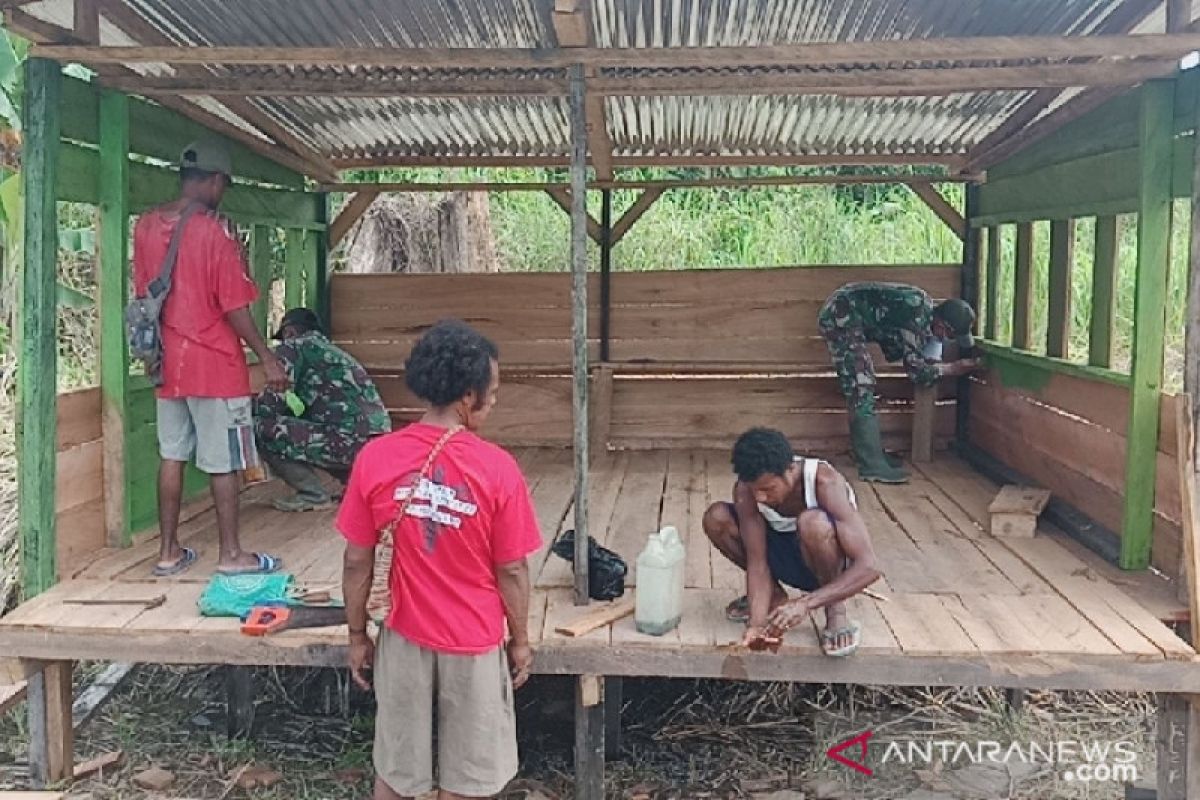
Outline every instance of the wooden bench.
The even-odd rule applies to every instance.
[[[822,302],[835,288],[852,280],[884,280],[916,284],[938,297],[958,294],[958,266],[922,266],[785,268],[613,273],[608,361],[600,361],[599,276],[593,276],[589,287],[592,439],[594,448],[728,447],[740,432],[757,424],[783,430],[799,448],[822,453],[844,452],[849,446],[845,406],[815,321]],[[403,364],[416,338],[439,318],[460,317],[498,343],[503,371],[500,403],[489,424],[489,435],[503,444],[569,446],[572,437],[570,289],[569,274],[421,275],[336,275],[332,281],[332,337],[362,361],[376,379],[397,424],[409,421],[421,412],[421,404],[403,385]],[[912,430],[913,384],[896,365],[888,365],[872,345],[879,373],[880,417],[888,447],[908,449]],[[935,440],[943,443],[954,433],[953,384],[942,385],[931,425]]]

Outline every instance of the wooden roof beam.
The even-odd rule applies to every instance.
[[[569,215],[571,211],[572,196],[570,189],[563,185],[545,190],[547,195]],[[602,230],[600,224],[588,213],[587,218],[587,229],[588,237],[598,244],[602,241]]]
[[[328,160],[246,99],[235,94],[222,102],[225,106],[276,143],[279,147],[306,165],[301,172],[318,180],[337,179],[337,171]],[[91,0],[98,5],[108,19],[135,40],[149,44],[162,46],[172,44],[171,40],[119,0]],[[176,67],[180,76],[184,78],[202,79],[210,74],[205,67],[194,65]],[[135,87],[125,91],[140,93]]]
[[[961,171],[964,160],[963,154],[945,153],[882,153],[848,154],[811,154],[719,155],[712,154],[615,156],[614,167],[694,167],[777,166],[784,167],[807,166],[874,166],[881,165],[940,166],[951,172]],[[390,167],[432,167],[441,168],[464,167],[488,168],[527,167],[562,168],[568,166],[566,157],[550,155],[398,155],[382,153],[345,155],[332,160],[339,169],[364,169]]]
[[[351,197],[330,225],[328,231],[328,249],[333,250],[350,231],[354,225],[368,210],[380,193],[378,190],[369,189],[364,186]]]
[[[632,180],[598,181],[587,184],[590,190],[661,190],[679,188],[750,188],[768,186],[832,185],[930,185],[940,183],[964,183],[982,177],[958,175],[953,177],[869,174],[865,175],[787,175],[748,177],[720,177],[691,180]],[[418,182],[396,183],[346,182],[320,185],[319,191],[340,193],[373,192],[409,193],[465,191],[488,192],[511,192],[552,191],[568,188],[569,184],[562,182],[481,182]]]
[[[609,96],[748,96],[826,94],[845,96],[933,96],[969,92],[1027,90],[1089,86],[1132,86],[1151,79],[1173,75],[1179,67],[1176,59],[1009,67],[892,68],[798,73],[777,72],[751,75],[685,74],[593,79],[589,84],[591,94]],[[326,77],[219,76],[203,75],[155,76],[117,76],[104,79],[112,88],[148,95],[232,96],[449,97],[566,96],[566,80],[553,78],[492,78],[464,81],[460,78],[423,77],[410,80],[364,81],[358,75],[339,75]]]
[[[588,83],[597,76],[598,69],[587,65],[584,70],[585,86],[584,95],[585,125],[590,159],[597,178],[601,180],[611,180],[613,176],[612,156],[613,145],[609,135],[604,99],[588,91]],[[558,47],[567,51],[594,45],[594,38],[590,15],[590,3],[585,0],[555,0],[552,20]]]
[[[612,228],[610,236],[610,246],[614,246],[622,240],[632,227],[657,201],[668,187],[647,187],[634,203],[617,221]]]
[[[1200,33],[1190,30],[1181,32],[1131,35],[972,37],[793,44],[738,47],[627,48],[572,47],[569,51],[507,48],[458,48],[183,46],[170,43],[131,47],[103,47],[73,43],[45,43],[37,48],[38,56],[87,64],[167,63],[172,64],[273,66],[379,66],[422,69],[564,69],[574,62],[597,68],[651,69],[792,66],[825,66],[925,62],[1038,61],[1087,58],[1178,58],[1200,47]]]
[[[73,18],[74,22],[73,28],[75,37],[80,41],[99,45],[100,40],[100,19],[99,6],[95,0],[74,0]]]

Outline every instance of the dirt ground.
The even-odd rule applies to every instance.
[[[770,800],[857,798],[900,800],[991,800],[995,798],[1115,799],[1125,796],[1118,781],[1084,783],[1065,779],[1059,767],[977,764],[935,745],[932,764],[880,760],[890,742],[980,742],[1125,741],[1138,753],[1136,766],[1143,776],[1153,776],[1154,699],[1148,695],[1030,693],[1020,711],[1011,710],[1002,691],[908,690],[646,679],[624,681],[623,734],[619,758],[609,763],[607,795],[622,800],[726,799],[753,796]],[[68,797],[102,800],[149,797],[224,800],[231,798],[369,798],[373,700],[348,686],[344,670],[256,669],[257,702],[252,739],[226,736],[225,669],[148,667],[135,669],[107,705],[77,731],[77,762],[121,750],[122,763],[70,787]],[[553,800],[572,797],[573,682],[539,676],[518,694],[522,768],[507,795],[512,800]],[[0,788],[26,788],[24,708],[0,719]],[[825,751],[844,738],[870,730],[870,777],[830,759]],[[135,775],[157,765],[175,778],[167,791],[153,795],[133,784]],[[97,670],[80,668],[80,684]]]

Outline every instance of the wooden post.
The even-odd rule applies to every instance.
[[[574,459],[575,475],[574,504],[575,539],[574,565],[574,600],[576,605],[587,605],[589,601],[588,569],[588,520],[587,516],[589,439],[588,419],[587,284],[587,255],[586,164],[587,136],[585,120],[583,66],[577,64],[570,68],[570,113],[572,144],[571,177],[571,226],[573,382]]]
[[[999,279],[1000,270],[1001,230],[999,226],[992,225],[988,228],[986,264],[986,276],[987,306],[983,337],[990,340],[996,340],[998,333]]]
[[[225,682],[227,709],[226,723],[227,733],[230,739],[248,738],[252,732],[255,713],[253,686],[253,674],[250,667],[242,665],[231,665],[226,667]]]
[[[322,304],[321,298],[324,290],[323,267],[324,259],[320,257],[322,252],[321,241],[323,237],[316,230],[304,230],[302,234],[304,243],[303,254],[304,276],[304,306],[318,312]]]
[[[600,258],[600,362],[610,362],[611,286],[611,259],[613,243],[612,208],[612,193],[609,188],[602,191]]]
[[[590,454],[592,458],[602,457],[607,452],[612,413],[613,383],[613,370],[608,364],[602,363],[593,370],[593,381],[590,389],[591,393],[590,448]]]
[[[259,330],[266,333],[267,329],[273,274],[273,255],[271,243],[271,227],[261,224],[257,224],[252,227],[250,260],[251,274],[260,292],[259,299],[252,305],[252,315]]]
[[[16,432],[18,459],[18,497],[23,587],[26,598],[48,589],[56,581],[56,529],[55,525],[57,368],[56,297],[57,249],[56,193],[60,139],[61,72],[58,63],[33,57],[27,61],[24,115],[26,121],[22,174],[25,188],[24,221],[24,268],[22,272],[21,333],[18,385],[19,399]]]
[[[575,717],[575,768],[576,772],[575,793],[576,800],[604,800],[605,712],[604,677],[584,674],[577,677]]]
[[[1188,694],[1158,694],[1156,713],[1157,789],[1156,800],[1193,800],[1200,795],[1200,752],[1196,749],[1200,739],[1200,714]]]
[[[1200,642],[1200,544],[1196,539],[1200,534],[1200,511],[1197,506],[1197,493],[1195,459],[1196,446],[1192,396],[1186,392],[1175,398],[1175,411],[1178,478],[1181,502],[1180,512],[1182,525],[1183,577],[1187,587],[1187,600],[1190,617],[1192,644]]]
[[[1118,247],[1118,221],[1116,216],[1097,217],[1095,225],[1095,239],[1090,323],[1089,330],[1089,365],[1108,368],[1111,362],[1112,330],[1115,306]]]
[[[979,184],[972,183],[965,186],[964,214],[967,226],[963,246],[963,259],[960,286],[961,297],[974,309],[978,309],[980,298],[979,286],[981,274],[981,228],[969,224],[975,215],[979,205]],[[961,376],[956,381],[957,392],[955,434],[958,441],[967,441],[970,415],[970,396],[971,382],[969,376]],[[930,419],[930,433],[925,436],[925,441],[929,441],[931,447],[933,425]],[[932,406],[936,393],[935,388],[934,397],[926,401]]]
[[[932,445],[937,392],[936,384],[932,386],[914,386],[914,411],[912,425],[912,449],[911,456],[914,463],[929,463],[932,459]]]
[[[99,109],[99,225],[100,229],[99,264],[100,371],[102,406],[103,467],[105,528],[109,547],[123,547],[130,543],[129,500],[126,490],[127,404],[129,375],[128,347],[123,321],[123,311],[128,299],[129,165],[129,98],[122,93],[101,89]]]
[[[1172,141],[1174,82],[1166,79],[1147,82],[1142,88],[1139,153],[1141,164],[1138,229],[1138,253],[1134,305],[1133,352],[1130,386],[1131,403],[1127,430],[1126,479],[1122,529],[1120,566],[1125,569],[1143,569],[1149,564],[1152,535],[1161,388],[1164,354],[1165,313],[1169,266],[1171,219]]]
[[[69,661],[52,661],[29,678],[27,694],[29,731],[29,760],[32,780],[35,786],[40,788],[69,779],[73,775],[74,761],[74,750],[72,704],[72,675],[73,663]]]
[[[305,230],[288,228],[285,235],[285,310],[304,305],[304,298]]]
[[[1012,344],[1014,348],[1027,350],[1029,346],[1030,330],[1030,300],[1032,281],[1033,227],[1029,221],[1017,224],[1015,263]]]
[[[604,699],[605,727],[604,741],[605,759],[611,761],[620,757],[622,730],[621,726],[623,699],[623,678],[619,676],[605,676],[604,681]]]
[[[1066,359],[1069,347],[1070,331],[1072,274],[1074,247],[1074,220],[1056,220],[1051,223],[1050,256],[1048,287],[1047,356]]]
[[[330,311],[330,288],[328,264],[329,253],[332,248],[328,227],[316,233],[314,264],[315,275],[313,284],[316,294],[310,301],[314,310],[318,313],[325,325],[327,331],[332,330],[329,317]],[[318,208],[318,223],[328,226],[329,210],[329,194],[322,191]]]

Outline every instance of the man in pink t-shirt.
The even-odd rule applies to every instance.
[[[161,460],[158,482],[160,538],[160,559],[152,571],[157,576],[175,575],[187,569],[197,558],[194,549],[180,546],[177,535],[185,466],[190,461],[208,475],[217,512],[219,543],[218,570],[227,573],[270,572],[279,568],[279,560],[267,554],[242,552],[238,532],[238,472],[258,463],[251,420],[250,377],[242,343],[246,343],[261,359],[269,386],[285,391],[288,377],[256,327],[248,307],[259,297],[232,226],[215,212],[231,179],[230,157],[223,147],[213,142],[196,142],[184,149],[180,166],[181,186],[179,199],[142,214],[134,228],[134,293],[142,298],[161,270],[176,227],[183,225],[171,286],[161,313],[163,351],[162,384],[157,391],[157,430]]]
[[[542,543],[527,485],[513,456],[473,433],[485,422],[496,400],[500,377],[495,345],[461,322],[444,321],[431,328],[413,348],[404,373],[408,387],[431,407],[419,422],[368,443],[356,460],[336,522],[346,540],[344,592],[350,635],[350,668],[357,684],[370,689],[365,674],[374,659],[374,688],[378,702],[374,754],[376,773],[375,800],[414,797],[438,788],[442,796],[483,797],[497,794],[517,772],[517,754],[513,690],[527,680],[532,660],[527,628],[530,587],[526,560]],[[391,609],[374,644],[367,634],[367,605],[379,532],[393,525],[393,557],[390,572]],[[435,705],[438,736],[437,777],[432,749]]]

